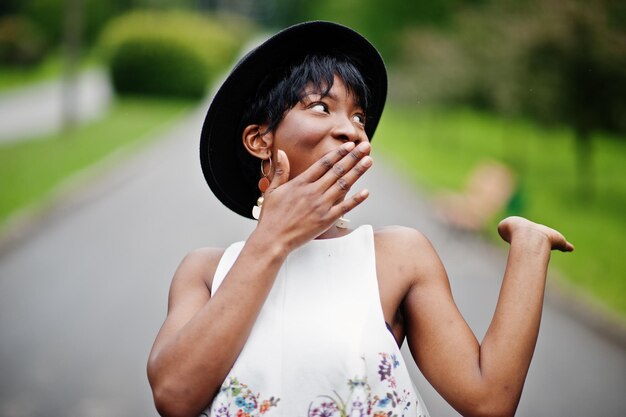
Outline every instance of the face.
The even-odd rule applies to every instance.
[[[335,149],[348,140],[357,143],[368,140],[365,130],[365,116],[364,111],[346,88],[342,80],[335,76],[332,88],[325,97],[311,90],[305,95],[304,99],[288,111],[273,133],[272,155],[276,155],[278,149],[282,149],[287,155],[290,166],[290,178],[297,176],[318,160],[325,154]]]

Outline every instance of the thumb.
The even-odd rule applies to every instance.
[[[289,178],[290,168],[289,162],[287,156],[285,152],[279,149],[277,152],[276,163],[272,180],[268,189],[269,192],[274,189],[287,182]]]

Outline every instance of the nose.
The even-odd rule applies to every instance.
[[[333,128],[332,133],[333,137],[343,141],[349,141],[354,142],[357,144],[368,139],[363,127],[352,121],[350,117],[346,117],[342,116],[337,121]]]

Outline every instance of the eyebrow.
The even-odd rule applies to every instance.
[[[338,100],[336,94],[330,92],[330,91],[325,94],[320,93],[322,92],[313,91],[307,92],[305,91],[303,98],[315,95],[322,97],[327,97],[336,101]]]

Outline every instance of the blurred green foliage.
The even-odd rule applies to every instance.
[[[589,3],[552,1],[550,10],[540,16],[544,21],[534,32],[526,55],[527,65],[526,81],[537,85],[536,91],[525,90],[527,94],[523,98],[524,104],[535,118],[545,121],[563,121],[575,127],[576,131],[588,131],[598,128],[626,133],[626,113],[618,112],[626,110],[626,27],[612,27],[609,8],[606,1],[599,0]]]
[[[102,29],[110,19],[130,10],[146,8],[157,9],[195,9],[202,0],[79,0],[73,4],[67,0],[1,0],[0,5],[0,16],[19,14],[26,17],[34,23],[45,38],[46,42],[51,45],[60,45],[64,35],[68,7],[79,5],[81,12],[81,28],[82,40],[87,46],[91,46],[97,40]]]
[[[41,62],[45,55],[47,45],[42,35],[34,23],[26,17],[17,15],[0,16],[0,65],[5,66],[11,66],[26,67],[35,65]]]
[[[593,153],[592,132],[602,130],[626,134],[626,27],[612,27],[608,2],[599,1],[588,3],[553,1],[547,16],[540,16],[548,21],[536,31],[526,55],[527,61],[524,82],[535,87],[532,91],[525,89],[521,99],[525,111],[534,118],[545,123],[563,123],[573,127],[578,148],[577,169],[580,195],[590,199],[595,193],[594,168],[591,157]]]
[[[284,26],[305,20],[317,19],[334,21],[351,27],[363,34],[375,44],[387,61],[393,62],[397,55],[404,29],[417,26],[448,27],[452,20],[457,9],[466,5],[480,5],[488,0],[425,0],[417,1],[395,0],[320,0],[313,2],[302,0],[275,0],[275,7],[276,11],[271,22],[277,25]]]
[[[530,0],[523,2],[504,0],[457,11],[451,26],[445,30],[413,26],[403,31],[398,65],[392,69],[395,86],[392,92],[395,99],[414,103],[418,97],[425,104],[467,104],[510,115],[523,114],[561,121],[557,114],[567,115],[570,122],[579,117],[571,111],[572,99],[580,103],[582,98],[573,96],[572,86],[566,86],[569,77],[577,90],[583,88],[589,90],[589,98],[603,102],[623,96],[600,86],[596,81],[610,74],[613,80],[620,71],[624,74],[626,66],[622,64],[626,54],[626,21],[609,23],[620,14],[618,3],[612,0],[598,0],[592,4],[575,0]],[[576,79],[570,74],[581,72],[582,67],[590,76]]]
[[[122,94],[144,94],[201,98],[205,93],[209,76],[208,67],[198,54],[191,49],[167,38],[163,39],[135,39],[124,40],[113,50],[109,62],[111,77],[115,90]]]
[[[593,198],[596,182],[594,171],[592,133],[600,131],[618,133],[622,139],[626,133],[626,23],[623,3],[612,0],[585,2],[578,0],[530,0],[523,2],[504,0],[457,11],[451,26],[445,30],[411,27],[404,31],[398,65],[392,68],[391,96],[399,102],[435,105],[469,105],[509,116],[525,116],[549,125],[567,125],[574,129],[573,141],[577,144],[576,172],[578,179],[578,194],[581,199]]]
[[[47,56],[44,60],[37,65],[32,67],[26,67],[0,66],[0,93],[5,91],[30,85],[57,77],[61,72],[62,63],[59,56],[53,54]]]
[[[65,28],[65,19],[67,12],[68,2],[65,0],[24,0],[20,6],[20,12],[27,16],[35,22],[50,44],[55,45],[59,45],[62,40]],[[109,19],[123,10],[125,5],[125,0],[81,0],[81,31],[83,38],[83,42],[87,45],[91,45],[97,38],[102,28]]]
[[[208,15],[181,11],[167,11],[143,10],[130,12],[114,19],[107,25],[102,34],[100,45],[106,60],[109,64],[114,86],[119,93],[172,95],[196,97],[203,96],[210,81],[227,66],[231,63],[245,39],[251,32],[251,25],[239,18],[236,25],[225,25],[224,21]]]

